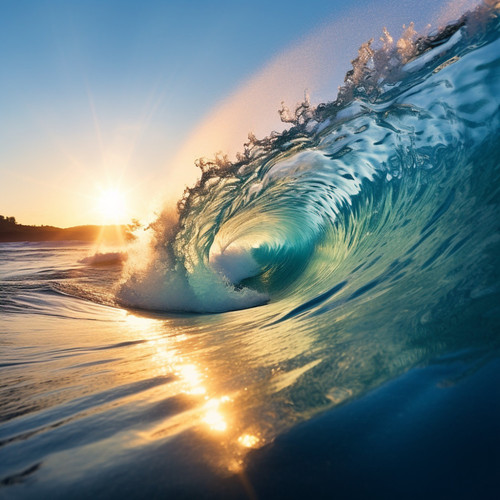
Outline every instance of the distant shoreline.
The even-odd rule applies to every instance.
[[[135,239],[131,230],[131,226],[125,225],[107,225],[103,226],[95,225],[90,225],[76,226],[68,228],[62,228],[51,226],[32,226],[19,224],[12,218],[4,218],[0,220],[0,243],[13,242],[38,242],[61,241],[83,241],[87,242],[102,241],[109,243],[119,243],[128,242]]]

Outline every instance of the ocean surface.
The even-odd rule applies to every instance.
[[[420,37],[410,27],[398,42],[386,34],[378,46],[362,45],[336,101],[313,107],[307,100],[295,110],[280,112],[291,129],[262,139],[251,138],[235,162],[222,157],[200,161],[201,177],[173,210],[164,212],[130,247],[103,250],[81,243],[0,243],[0,499],[62,498],[399,498],[500,498],[500,19],[498,9],[491,1],[442,30]]]

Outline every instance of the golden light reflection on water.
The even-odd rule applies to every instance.
[[[124,311],[125,317],[125,321],[127,325],[133,333],[141,333],[147,336],[158,330],[158,327],[160,323],[160,320],[139,316],[134,315]]]
[[[144,318],[129,314],[126,318],[127,325],[136,333],[140,331],[146,341],[144,345],[149,355],[144,358],[145,363],[150,371],[156,376],[165,376],[172,375],[176,378],[172,383],[166,384],[158,398],[163,399],[171,397],[177,397],[182,394],[195,399],[199,398],[199,403],[194,410],[188,410],[176,415],[170,416],[163,422],[151,429],[147,433],[141,432],[140,437],[149,441],[170,435],[189,428],[202,428],[218,435],[222,434],[229,430],[228,415],[231,411],[232,398],[228,395],[217,395],[209,382],[208,368],[203,368],[198,361],[193,361],[193,356],[183,352],[183,345],[190,339],[186,334],[165,336],[165,320],[159,319]]]
[[[204,328],[200,328],[191,321],[189,333],[183,326],[183,320],[174,318],[146,318],[129,314],[125,320],[134,338],[140,334],[144,341],[139,344],[141,377],[167,377],[168,381],[149,391],[145,403],[173,401],[174,406],[180,404],[180,409],[168,412],[151,426],[137,433],[137,445],[169,438],[184,432],[193,432],[200,436],[203,442],[207,442],[210,450],[206,458],[211,465],[233,473],[239,473],[243,470],[244,456],[252,449],[260,448],[272,439],[274,427],[279,413],[269,412],[263,416],[260,412],[261,398],[286,389],[308,370],[317,365],[319,361],[308,363],[302,368],[282,371],[278,369],[260,370],[257,376],[250,378],[256,363],[260,366],[279,366],[281,360],[289,358],[297,351],[303,352],[312,340],[306,335],[297,335],[288,342],[274,343],[262,336],[224,335],[229,328],[220,330],[220,337],[213,337],[214,325],[210,325],[210,338],[204,334]]]
[[[176,367],[174,373],[184,382],[185,388],[181,391],[187,394],[194,395],[205,395],[207,391],[204,385],[202,385],[203,380],[205,377],[201,374],[199,369],[193,364],[188,364],[184,365],[180,365]]]
[[[256,448],[258,445],[260,440],[257,436],[250,434],[242,434],[238,439],[238,443],[242,445],[243,447],[248,448]]]
[[[224,396],[221,398],[213,398],[208,400],[204,407],[205,412],[204,415],[203,420],[209,427],[212,431],[223,432],[227,430],[228,425],[225,416],[221,407],[225,403],[232,400],[228,396]]]

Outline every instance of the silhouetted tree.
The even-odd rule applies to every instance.
[[[0,215],[0,224],[5,225],[17,225],[15,217],[6,217],[2,215]]]

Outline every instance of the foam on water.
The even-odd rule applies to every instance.
[[[459,184],[472,182],[467,166],[485,146],[493,142],[498,132],[498,71],[496,55],[499,51],[496,7],[482,5],[443,30],[431,35],[419,37],[411,23],[397,42],[385,30],[380,49],[374,50],[370,41],[362,45],[336,101],[313,107],[307,99],[292,113],[286,107],[281,110],[282,119],[293,126],[281,134],[274,133],[261,141],[252,136],[235,163],[222,156],[213,161],[201,160],[198,164],[202,171],[201,179],[181,200],[177,220],[161,218],[154,226],[154,245],[139,260],[132,258],[118,296],[124,305],[171,311],[217,312],[250,307],[283,297],[293,275],[293,294],[286,297],[298,304],[309,299],[312,288],[319,294],[330,288],[330,279],[342,281],[346,276],[334,274],[337,263],[332,257],[332,266],[328,273],[309,283],[318,249],[330,248],[333,257],[336,252],[336,233],[345,231],[344,223],[352,217],[360,221],[373,216],[363,204],[383,204],[386,217],[402,217],[404,213],[418,213],[409,224],[416,233],[425,225],[435,206],[428,200],[451,197]],[[394,190],[433,190],[433,195],[415,199],[410,196],[401,206],[391,205]],[[366,237],[362,223],[351,228],[353,241],[364,241]],[[379,229],[397,235],[397,227],[387,228],[381,219]],[[438,240],[428,251],[431,255],[443,242]]]
[[[467,499],[497,485],[498,393],[495,383],[500,353],[500,154],[500,49],[498,8],[490,4],[425,38],[408,31],[401,44],[386,35],[379,51],[365,43],[336,102],[313,107],[307,100],[294,112],[282,111],[292,128],[261,140],[252,137],[237,161],[200,161],[201,179],[181,200],[178,211],[164,213],[129,252],[123,275],[113,252],[102,255],[81,244],[0,244],[0,493],[14,498],[131,497],[248,498],[254,487],[258,498],[275,498],[285,493],[292,498],[353,498],[352,485],[360,483],[360,498],[421,498],[432,491],[436,498],[463,491]]]

